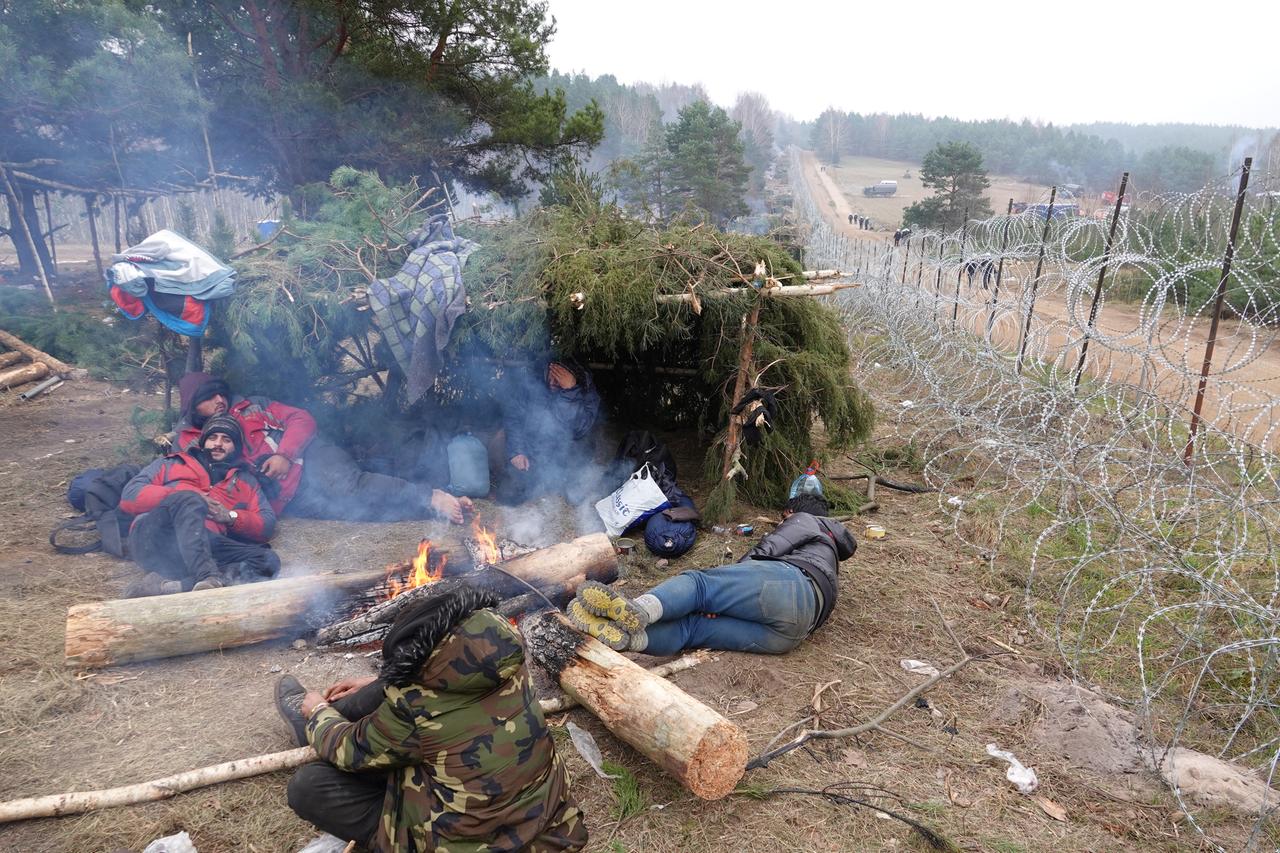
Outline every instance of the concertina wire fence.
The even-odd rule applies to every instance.
[[[1272,351],[1280,324],[1280,198],[1251,192],[1246,199],[1204,401],[1204,418],[1188,457],[1189,419],[1200,377],[1215,286],[1219,281],[1240,174],[1191,194],[1137,196],[1119,217],[1093,324],[1089,320],[1112,218],[1050,218],[1033,212],[973,221],[954,233],[916,232],[901,243],[859,240],[836,232],[809,192],[797,150],[791,149],[790,182],[808,268],[839,269],[861,285],[838,296],[863,387],[877,399],[879,416],[918,449],[926,477],[963,542],[992,561],[1009,533],[1031,538],[1025,607],[1036,629],[1056,646],[1072,674],[1135,710],[1153,760],[1176,763],[1184,746],[1242,764],[1273,785],[1280,760],[1280,489],[1280,459],[1274,451],[1280,419],[1280,351]],[[1246,846],[1268,845],[1264,821],[1276,819],[1276,798],[1267,798]],[[1175,785],[1180,806],[1211,845],[1212,826]],[[1024,357],[1017,357],[1033,299]],[[1087,357],[1077,388],[1080,351],[1087,340]]]

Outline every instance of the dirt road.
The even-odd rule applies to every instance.
[[[1085,371],[1095,379],[1157,388],[1166,401],[1190,414],[1209,333],[1210,320],[1186,318],[1176,307],[1168,308],[1151,324],[1139,305],[1105,301],[1095,325],[1101,335],[1089,344]],[[1206,421],[1273,451],[1280,447],[1280,410],[1280,348],[1276,342],[1276,331],[1231,319],[1221,320],[1203,410]],[[1073,373],[1078,362],[1082,332],[1088,321],[1089,299],[1075,299],[1069,311],[1065,282],[1060,281],[1038,292],[1027,353],[1043,363]],[[822,170],[812,152],[801,152],[802,173],[821,211],[838,233],[860,239],[888,239],[886,232],[862,231],[847,224],[852,203],[827,170]],[[1019,309],[1022,284],[1030,278],[1031,270],[1007,264],[991,338],[1012,354],[1016,351],[1025,319]],[[976,277],[972,288],[967,280],[961,281],[959,325],[984,335],[990,316],[990,295]],[[950,318],[957,285],[953,273],[942,286],[939,314]],[[933,291],[926,275],[926,289]],[[909,274],[907,287],[915,281]]]

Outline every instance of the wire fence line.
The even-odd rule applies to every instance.
[[[835,227],[814,200],[794,149],[790,167],[794,211],[804,236],[807,268],[838,268],[863,285],[838,297],[864,387],[878,399],[880,413],[916,448],[960,539],[991,562],[1003,551],[1029,551],[1025,606],[1035,628],[1055,645],[1073,674],[1135,709],[1154,760],[1175,766],[1189,747],[1247,766],[1269,785],[1275,782],[1280,753],[1280,459],[1275,452],[1280,415],[1280,207],[1268,196],[1246,197],[1204,392],[1203,419],[1192,444],[1190,426],[1237,192],[1232,178],[1189,195],[1140,197],[1118,208],[1114,242],[1107,248],[1110,219],[1045,217],[1045,208],[968,223],[954,233],[917,232],[898,243],[865,240]],[[1274,846],[1265,824],[1278,799],[1264,799],[1247,846]],[[1175,786],[1182,809],[1211,844],[1213,828]]]

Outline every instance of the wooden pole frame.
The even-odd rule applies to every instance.
[[[6,193],[13,202],[21,232],[25,239],[32,254],[38,275],[54,314],[58,310],[45,269],[33,236],[30,230],[22,204],[22,200],[16,191],[6,167],[0,166],[0,178],[3,178]]]
[[[1046,252],[1048,238],[1052,221],[1057,188],[1055,184],[1051,189],[1050,200],[1047,208],[1045,221],[1035,273],[1032,279],[1029,303],[1022,331],[1016,363],[1016,371],[1019,375],[1022,371],[1026,347],[1032,322],[1039,281]]]

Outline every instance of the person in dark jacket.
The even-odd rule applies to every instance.
[[[836,605],[838,564],[855,554],[856,542],[844,526],[827,518],[827,503],[818,495],[800,495],[788,502],[783,523],[735,564],[681,573],[632,600],[605,585],[587,581],[566,610],[575,626],[620,651],[635,651],[655,655],[671,655],[687,649],[700,648],[779,654],[795,648],[824,623]]]
[[[310,743],[322,761],[302,766],[288,784],[288,803],[297,814],[324,831],[378,853],[449,850],[473,853],[573,851],[584,847],[588,839],[586,823],[569,790],[569,777],[536,700],[518,630],[491,608],[497,600],[494,594],[463,586],[420,603],[399,616],[383,643],[384,660],[379,678],[347,679],[321,692],[309,692],[292,676],[282,676],[276,688],[276,705],[299,746]]]
[[[517,504],[550,493],[561,493],[572,503],[579,503],[597,495],[588,494],[589,486],[584,479],[589,473],[581,460],[591,457],[591,449],[588,445],[599,417],[601,401],[588,371],[559,362],[548,363],[541,380],[518,372],[503,400],[503,426],[507,464],[496,490],[497,501],[506,504]]]
[[[245,456],[262,475],[262,482],[276,512],[302,517],[357,521],[396,521],[436,517],[460,524],[471,507],[471,499],[397,477],[362,470],[347,451],[317,436],[315,419],[307,411],[259,396],[236,396],[225,381],[206,373],[191,373],[179,381],[183,416],[174,443],[183,449],[199,438],[201,426],[211,416],[227,414],[239,421],[245,436]],[[477,462],[488,473],[482,446]]]
[[[128,537],[130,555],[148,574],[126,587],[125,598],[217,588],[239,581],[257,580],[274,576],[280,569],[279,557],[265,545],[274,531],[276,517],[251,468],[243,456],[244,436],[236,419],[226,416],[209,417],[192,449],[158,459],[131,479],[122,492],[119,509],[136,516]]]

